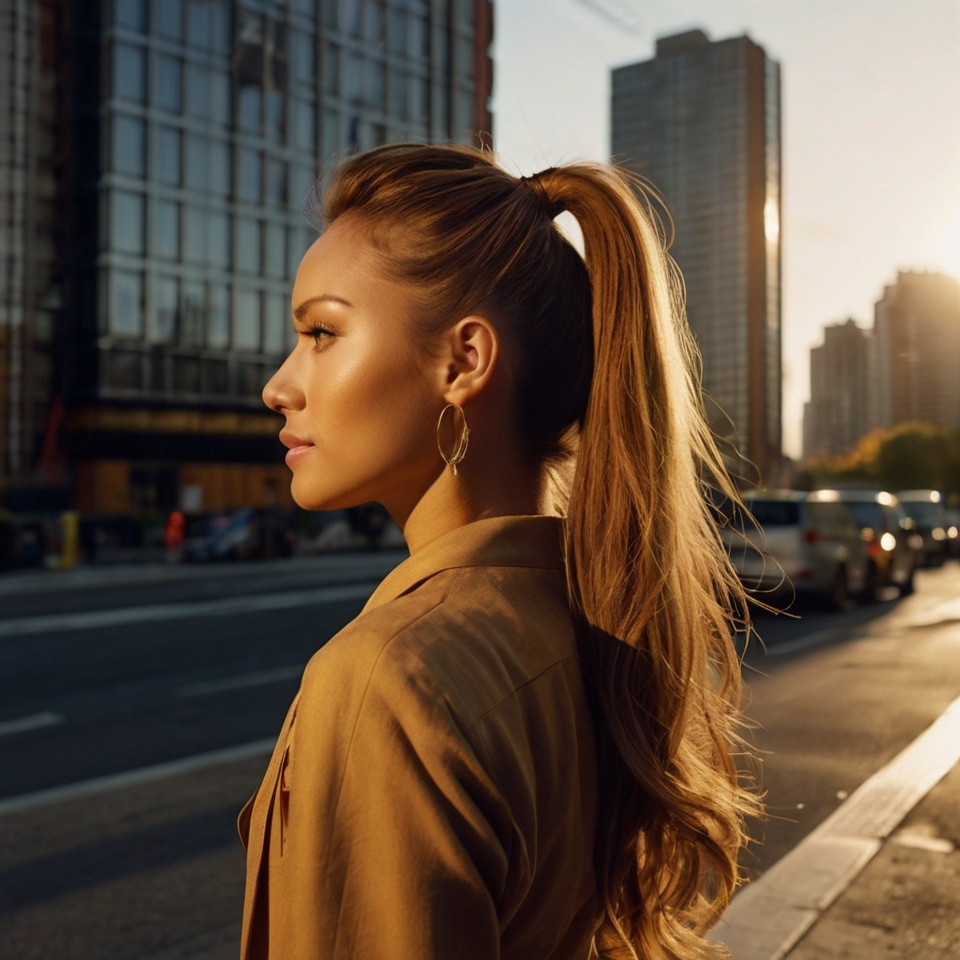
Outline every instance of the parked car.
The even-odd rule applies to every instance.
[[[954,558],[960,558],[960,509],[954,508],[947,508],[945,512],[948,526],[946,528],[947,535],[948,555]]]
[[[941,566],[947,557],[948,547],[948,530],[949,524],[942,495],[939,491],[927,489],[901,491],[897,494],[907,513],[915,521],[918,533],[922,538],[922,545],[918,562],[920,566]]]
[[[922,548],[922,538],[917,532],[915,523],[907,514],[895,495],[884,491],[854,490],[838,490],[839,498],[852,512],[861,529],[861,536],[865,540],[870,558],[864,598],[871,601],[884,598],[891,586],[896,586],[902,596],[914,591],[914,576],[919,552]]]
[[[744,500],[755,522],[733,522],[724,529],[724,538],[733,563],[743,583],[751,593],[762,595],[794,590],[797,595],[819,599],[838,609],[846,608],[854,597],[867,589],[870,563],[868,545],[853,514],[834,489],[808,493],[789,491],[762,491],[747,495]]]
[[[296,536],[286,515],[278,510],[244,508],[228,513],[216,514],[208,518],[205,529],[196,535],[187,536],[182,545],[183,560],[191,562],[203,562],[291,556],[294,551]]]

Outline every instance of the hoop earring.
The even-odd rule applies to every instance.
[[[469,431],[464,411],[459,405],[448,403],[441,412],[437,426],[437,443],[440,454],[445,463],[451,466],[454,477],[458,475],[457,465],[463,461],[467,451],[469,436]],[[448,457],[443,448],[440,435],[445,415],[449,409],[454,409],[454,424],[458,412],[462,425],[458,441],[452,454]]]

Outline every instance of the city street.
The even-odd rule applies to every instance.
[[[61,960],[232,960],[236,957],[244,862],[235,827],[236,814],[255,787],[305,661],[318,646],[358,611],[374,586],[401,554],[370,555],[220,567],[121,572],[110,571],[0,580],[0,808],[4,837],[0,858],[0,938],[4,960],[56,957]],[[953,564],[919,574],[914,597],[833,614],[809,609],[798,619],[763,614],[756,625],[767,648],[751,647],[745,665],[754,729],[747,734],[763,757],[761,777],[768,799],[770,819],[753,829],[758,841],[743,861],[753,877],[762,876],[865,781],[926,729],[960,693],[960,568]]]

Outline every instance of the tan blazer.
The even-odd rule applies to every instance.
[[[402,564],[382,582],[360,615],[310,660],[261,786],[240,817],[240,832],[248,854],[241,957],[248,960],[585,960],[600,917],[592,860],[597,811],[597,777],[593,731],[567,605],[561,550],[561,520],[544,517],[510,517],[479,521],[445,535]]]

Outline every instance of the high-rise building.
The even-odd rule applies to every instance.
[[[0,164],[30,171],[38,150],[50,152],[49,174],[11,178],[12,209],[0,208],[7,239],[0,336],[0,382],[4,391],[0,484],[19,495],[54,481],[56,465],[67,465],[61,479],[80,510],[113,513],[180,506],[211,509],[285,501],[288,484],[277,439],[278,419],[263,408],[259,391],[290,345],[289,293],[296,266],[315,234],[299,209],[310,188],[340,157],[382,143],[401,140],[490,141],[492,3],[478,0],[0,0],[0,99],[17,137],[2,137]],[[43,226],[48,259],[29,269],[15,259]],[[27,403],[27,375],[44,384]]]
[[[704,388],[717,432],[727,436],[732,421],[739,450],[768,478],[776,474],[781,448],[780,66],[746,36],[711,42],[701,30],[658,39],[655,58],[612,71],[612,159],[650,181],[664,197],[676,230],[672,253],[682,271],[686,288],[688,318],[702,354]]]
[[[880,426],[890,426],[907,421],[920,421],[943,427],[960,426],[960,284],[953,278],[934,272],[900,272],[895,283],[885,287],[883,295],[875,306],[875,328],[879,390],[878,417]]]
[[[852,318],[843,323],[824,327],[824,344],[810,349],[810,368],[811,398],[804,408],[804,456],[846,454],[872,428],[873,340],[870,332],[859,327]]]

